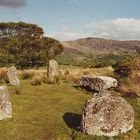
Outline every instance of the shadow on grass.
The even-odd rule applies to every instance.
[[[70,113],[72,112],[68,112],[63,115],[63,119],[69,128],[73,129],[77,131],[81,131],[80,127],[81,119],[81,115],[80,114]]]

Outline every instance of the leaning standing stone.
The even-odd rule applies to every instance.
[[[134,116],[134,111],[131,105],[125,100],[121,97],[113,95],[109,93],[104,93],[100,95],[102,96],[95,96],[89,99],[86,103],[83,110],[82,115],[82,120],[81,124],[82,126],[82,130],[86,133],[90,135],[96,135],[100,136],[104,135],[105,136],[116,136],[120,133],[125,133],[133,128]]]
[[[7,118],[11,118],[12,116],[12,107],[9,94],[8,90],[6,86],[0,86],[0,120]]]
[[[55,82],[56,78],[58,75],[58,64],[56,60],[52,59],[53,60],[49,60],[48,71],[48,77],[50,82]]]
[[[15,85],[19,85],[20,84],[17,74],[17,68],[16,70],[15,66],[13,66],[9,68],[7,74],[10,84]]]

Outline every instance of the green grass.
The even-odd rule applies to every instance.
[[[22,80],[20,86],[16,87],[8,85],[9,91],[11,93],[11,97],[13,108],[13,117],[10,119],[2,120],[0,123],[0,140],[127,140],[127,138],[131,138],[139,140],[140,138],[138,131],[140,128],[140,103],[137,98],[133,98],[127,97],[127,99],[133,106],[135,110],[136,118],[134,129],[126,134],[122,135],[113,138],[103,137],[89,136],[81,132],[74,129],[70,128],[64,120],[64,114],[71,113],[80,114],[83,106],[85,102],[91,95],[79,89],[75,88],[72,84],[68,83],[64,83],[53,85],[49,84],[45,84],[41,86],[31,86],[29,80]]]

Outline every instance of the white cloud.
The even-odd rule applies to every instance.
[[[61,41],[72,40],[82,38],[87,36],[89,35],[85,35],[84,32],[80,31],[82,32],[77,31],[77,28],[76,28],[66,25],[66,23],[63,23],[60,27],[58,31],[57,32],[48,34],[48,36],[55,38]]]
[[[95,22],[90,24],[86,24],[85,26],[81,28],[81,31],[75,31],[66,26],[63,28],[61,27],[60,31],[57,32],[52,35],[54,37],[60,40],[70,40],[87,37],[96,37],[109,39],[126,40],[140,40],[140,19],[126,18],[117,18],[119,19],[107,20],[99,22]]]
[[[57,32],[54,34],[49,35],[49,36],[57,39],[61,41],[72,40],[78,39],[81,38],[88,37],[82,33],[77,32],[65,31],[59,31],[61,32]]]
[[[112,39],[126,40],[131,39],[140,39],[140,19],[126,18],[117,18],[119,19],[108,20],[97,23],[94,23],[88,24],[85,26],[85,30],[86,30],[90,32],[92,36],[102,37]]]

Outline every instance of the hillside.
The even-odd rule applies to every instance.
[[[113,57],[122,58],[120,57],[131,55],[129,56],[136,55],[139,53],[140,53],[140,41],[125,41],[109,40],[101,38],[84,38],[82,39],[81,39],[70,41],[63,42],[64,48],[64,52],[59,56],[58,61],[64,65],[67,60],[67,64],[75,63],[78,61],[88,60],[93,60],[99,58],[106,57],[111,55],[111,59],[110,57],[111,60],[113,55]]]
[[[72,51],[70,50],[75,50],[75,53],[80,52],[90,53],[93,52],[93,53],[96,52],[105,54],[110,53],[136,53],[136,50],[139,49],[140,49],[140,41],[122,41],[112,40],[108,40],[100,38],[82,38],[84,39],[80,39],[72,41],[67,41],[63,43],[65,47],[65,53],[68,53]]]

